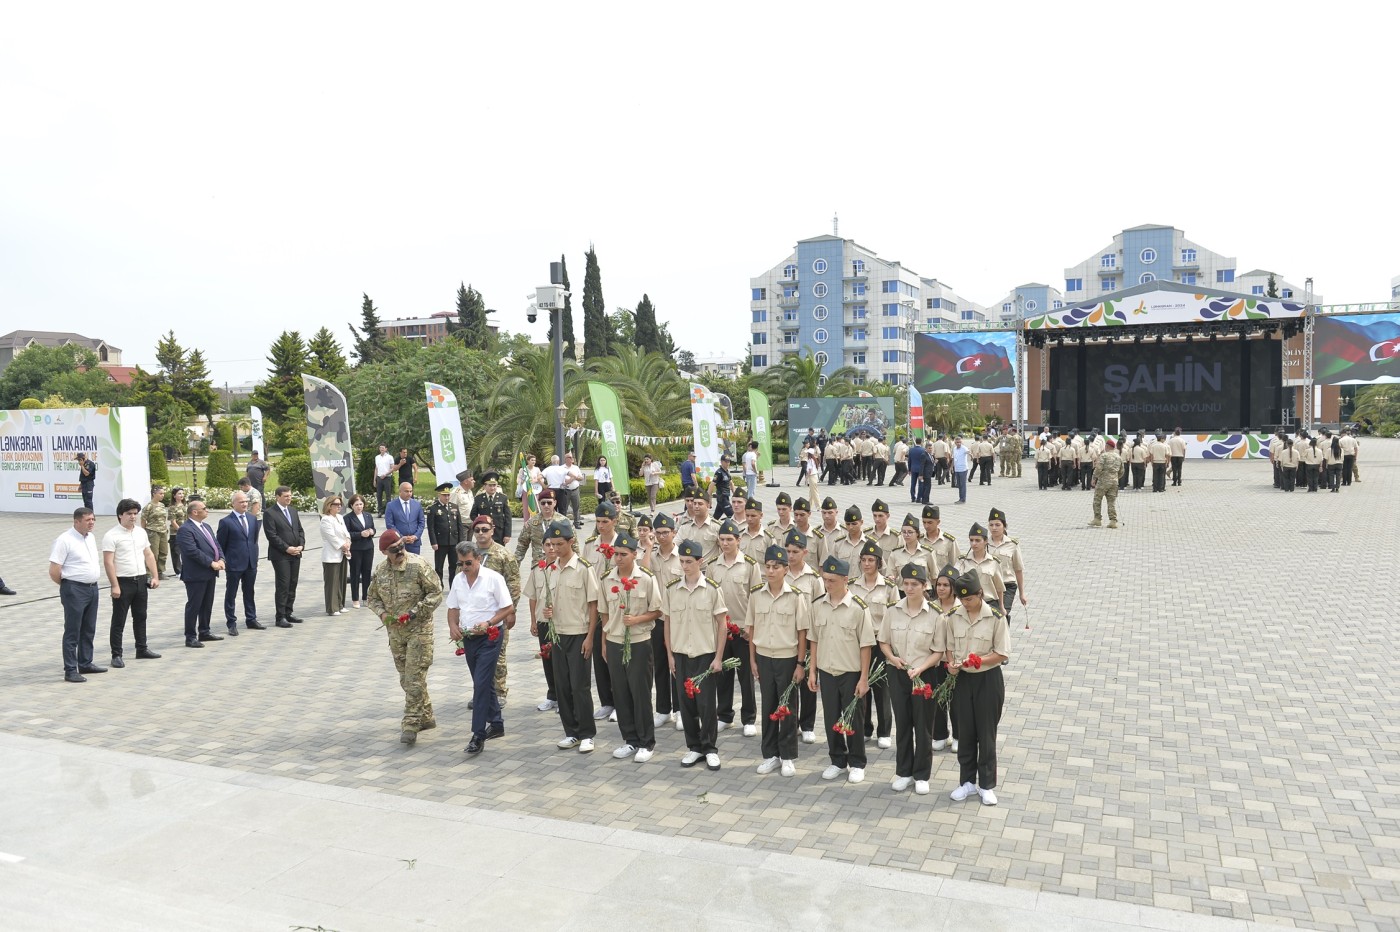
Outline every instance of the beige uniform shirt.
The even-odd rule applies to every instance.
[[[1170,457],[1185,457],[1187,446],[1185,439],[1178,435],[1172,435],[1167,441]]]
[[[1277,455],[1277,461],[1280,467],[1288,469],[1296,469],[1300,460],[1299,454],[1296,447],[1287,447],[1280,450]]]
[[[866,585],[863,573],[848,580],[848,586],[852,592],[865,602],[870,613],[873,626],[878,631],[888,606],[903,594],[892,579],[878,574],[874,585]]]
[[[786,583],[778,595],[773,595],[766,582],[751,590],[749,594],[745,626],[758,654],[772,658],[788,658],[797,657],[798,631],[807,631],[810,625],[811,599],[801,590]]]
[[[1148,446],[1149,460],[1155,464],[1164,464],[1169,462],[1170,456],[1170,448],[1164,441],[1154,440]]]
[[[706,564],[704,573],[720,585],[730,622],[741,626],[746,618],[749,593],[752,588],[763,583],[761,564],[741,552],[733,563],[726,563],[723,555]]]
[[[785,583],[804,593],[812,602],[826,593],[823,578],[809,566],[804,564],[799,573],[795,574],[790,569],[785,578]]]
[[[552,605],[555,616],[553,620],[556,633],[562,635],[580,635],[587,634],[589,622],[588,604],[601,602],[601,594],[597,577],[592,566],[581,557],[571,555],[562,567],[549,571],[549,583]],[[537,598],[543,601],[544,595],[542,584]],[[538,618],[541,623],[546,623],[540,608]]]
[[[638,615],[661,610],[662,606],[661,590],[654,575],[648,569],[638,566],[633,577],[639,582],[630,593],[623,590],[622,577],[615,567],[601,583],[602,602],[599,614],[606,613],[603,623],[604,634],[607,641],[620,644],[624,642],[624,634],[627,629],[623,619],[624,614]],[[652,621],[631,626],[631,640],[635,643],[649,638],[656,622]]]
[[[1003,583],[1016,583],[1016,573],[1025,574],[1018,539],[1007,536],[999,544],[988,540],[987,550],[997,561],[1001,569],[1001,576]]]
[[[984,601],[981,610],[975,619],[970,618],[964,606],[960,603],[952,612],[942,616],[933,649],[939,651],[951,651],[954,660],[962,661],[972,652],[984,657],[993,652],[1009,657],[1009,627],[1003,615],[993,609]],[[959,674],[977,674],[983,672],[964,666]]]
[[[907,600],[892,603],[887,609],[877,629],[877,638],[880,643],[887,645],[893,654],[912,666],[934,652],[940,623],[940,615],[931,602],[925,600],[918,611],[911,613]]]
[[[702,575],[694,588],[689,587],[683,577],[673,580],[663,592],[663,612],[669,620],[670,649],[674,653],[692,657],[715,653],[716,644],[716,626],[723,623],[723,616],[728,612],[719,583]]]
[[[741,529],[739,540],[741,552],[752,558],[760,564],[764,562],[767,547],[777,542],[767,528],[761,525],[757,533],[751,533],[745,524]]]
[[[983,589],[984,598],[1000,602],[1004,595],[1004,585],[999,564],[996,558],[988,551],[981,561],[975,560],[970,551],[961,557],[956,565],[959,573],[964,573],[974,569],[978,572]]]
[[[604,544],[610,545],[616,542],[617,536],[615,532],[610,539],[605,541],[595,534],[586,539],[581,549],[581,555],[592,567],[595,574],[600,581],[608,575],[613,569],[613,561],[603,555],[601,549]]]
[[[890,555],[894,550],[903,546],[902,536],[899,530],[887,524],[885,532],[881,533],[872,528],[868,536],[875,540],[881,550],[882,562],[887,563]]]
[[[842,533],[838,536],[832,536],[829,540],[831,541],[827,548],[827,555],[831,555],[840,560],[848,562],[851,572],[855,573],[859,568],[860,549],[864,546],[866,539],[863,534],[853,542],[849,540],[849,534]]]
[[[933,553],[922,541],[918,542],[914,553],[910,554],[901,541],[901,546],[894,550],[887,553],[884,563],[884,568],[894,579],[900,579],[902,570],[905,565],[916,562],[925,567],[928,571],[927,580],[932,580],[937,574],[941,567],[935,569],[932,564],[933,558]]]
[[[678,551],[674,547],[669,555],[663,556],[659,550],[654,551],[647,566],[655,575],[659,585],[663,591],[672,580],[679,578],[682,574],[682,570]]]
[[[870,613],[864,602],[849,590],[838,603],[833,603],[829,595],[817,600],[813,606],[809,639],[817,643],[817,663],[819,671],[835,675],[861,671],[860,647],[874,647],[876,642],[874,628]]]
[[[949,447],[946,441],[940,439],[934,441],[932,445],[932,455],[935,461],[945,459],[949,456]]]
[[[931,581],[945,565],[956,565],[959,555],[957,541],[952,533],[940,530],[939,537],[932,539],[925,537],[920,542],[931,551],[933,570],[930,577]]]
[[[705,524],[697,524],[687,519],[684,526],[678,521],[675,536],[677,546],[686,539],[693,539],[700,543],[703,549],[702,553],[703,559],[708,561],[719,555],[718,537],[719,523],[711,516],[706,519]]]

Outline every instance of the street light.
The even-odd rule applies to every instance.
[[[196,456],[199,444],[196,434],[190,433],[188,439],[188,445],[191,457],[192,471],[191,495],[198,489],[197,472],[197,461]]]

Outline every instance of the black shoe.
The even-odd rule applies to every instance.
[[[303,623],[304,619],[299,618],[291,615],[286,616],[287,621],[298,624]]]
[[[135,655],[137,659],[160,659],[161,655],[146,648],[138,648]]]
[[[274,625],[279,628],[291,628],[292,624],[284,619],[279,618]]]
[[[492,726],[486,734],[484,738],[488,740],[496,738],[504,737],[506,732],[504,726],[500,725],[501,726]]]
[[[186,638],[185,645],[188,648],[202,648],[205,646],[198,638]]]
[[[80,665],[79,670],[80,673],[90,675],[103,673],[107,672],[107,668],[99,666],[95,664],[89,664],[85,665]]]
[[[4,595],[9,596],[18,594],[17,592],[0,582],[0,595]]]
[[[266,626],[255,620],[250,620],[245,623],[245,627],[248,629],[257,630],[265,630]]]
[[[125,664],[122,655],[114,655],[111,660],[110,666],[113,668],[124,668]]]
[[[65,673],[65,681],[72,683],[81,683],[86,682],[86,678],[76,671]]]
[[[224,639],[222,636],[216,635],[211,632],[203,632],[198,635],[198,641],[220,641]]]
[[[235,637],[239,635],[239,632],[236,624],[232,624],[227,627],[229,637],[230,636]]]
[[[480,753],[484,747],[484,738],[480,736],[473,736],[464,751],[470,755]]]

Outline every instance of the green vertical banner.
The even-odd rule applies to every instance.
[[[625,494],[630,487],[630,474],[626,458],[622,418],[618,397],[611,387],[601,382],[589,381],[587,384],[600,431],[602,453],[607,459],[608,466],[614,476],[614,486],[620,494]]]
[[[758,467],[761,471],[772,474],[772,440],[769,413],[769,402],[765,393],[757,389],[749,388],[749,400],[752,429],[752,439],[758,443]]]

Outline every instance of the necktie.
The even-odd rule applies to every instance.
[[[289,525],[291,524],[290,511],[283,505],[282,510],[287,521]]]
[[[196,522],[214,551],[216,561],[223,558],[218,545],[206,524],[202,522]]]
[[[246,538],[248,534],[248,529],[246,519],[246,515],[239,513],[240,525]]]

